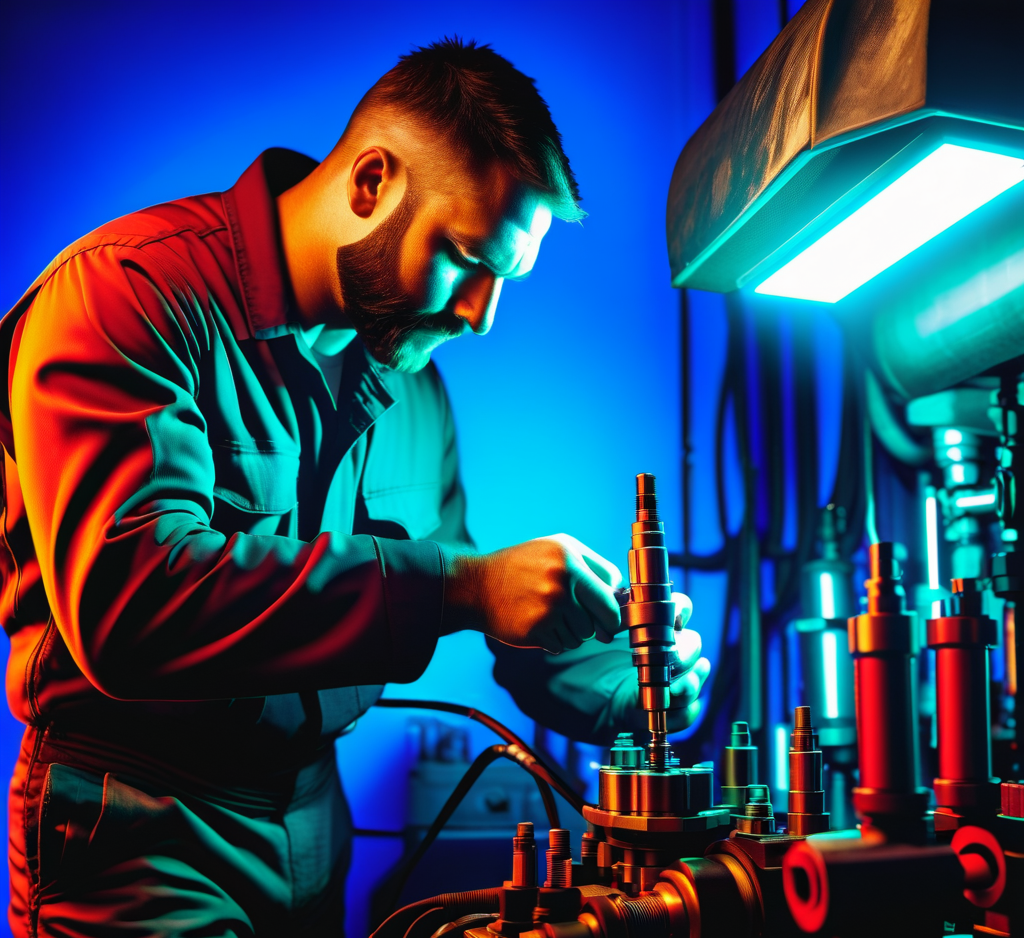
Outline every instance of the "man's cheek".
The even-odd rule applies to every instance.
[[[452,265],[441,262],[431,266],[424,279],[422,298],[420,310],[426,312],[439,312],[447,307],[455,290],[459,273],[458,269]]]

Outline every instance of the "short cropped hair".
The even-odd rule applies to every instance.
[[[407,54],[368,91],[357,107],[352,120],[376,107],[394,108],[419,121],[471,160],[484,164],[496,159],[516,179],[546,195],[554,216],[576,222],[587,214],[579,208],[580,192],[549,109],[533,81],[487,45],[465,42],[456,36],[420,47]]]

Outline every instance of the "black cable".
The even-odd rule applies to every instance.
[[[476,758],[451,794],[422,840],[411,855],[405,860],[393,883],[389,887],[392,895],[387,905],[395,905],[411,873],[433,843],[472,787],[488,766],[499,758],[506,757],[534,774],[534,768],[521,758],[520,754],[509,751],[511,747],[501,744],[495,744],[482,751]],[[535,774],[535,779],[541,792],[549,822],[552,828],[560,828],[557,806],[546,780]]]
[[[845,530],[839,533],[840,556],[848,560],[860,547],[864,539],[867,502],[864,475],[864,410],[863,365],[854,349],[849,343],[845,343],[843,357],[843,396],[841,433],[837,473],[831,501],[845,510]]]
[[[688,290],[684,287],[680,292],[680,397],[682,462],[681,467],[682,535],[682,557],[690,558],[692,538],[691,495],[691,457],[692,453],[691,430],[691,384],[690,379],[691,361],[691,321]],[[689,571],[693,564],[677,563],[678,567],[682,565],[684,574],[683,585],[684,592],[690,592],[690,576]]]
[[[777,319],[763,318],[757,325],[758,329],[756,350],[758,376],[760,380],[760,415],[764,425],[763,439],[765,443],[763,457],[766,466],[765,481],[768,494],[768,526],[762,546],[762,555],[773,560],[787,553],[782,544],[785,518],[785,488],[784,415],[782,381],[781,342]]]
[[[582,808],[586,802],[582,798],[564,779],[515,733],[492,717],[474,708],[446,702],[414,699],[383,698],[376,701],[375,706],[390,708],[410,708],[434,710],[462,715],[481,723],[486,726],[511,745],[515,746],[527,757],[525,761],[517,759],[523,767],[555,789],[577,812],[582,814]]]
[[[501,892],[501,887],[487,889],[443,894],[418,901],[399,909],[382,922],[372,933],[371,938],[400,938],[405,935],[411,925],[427,911],[440,908],[458,917],[476,911],[498,911]]]
[[[532,750],[517,734],[490,716],[474,708],[447,702],[416,699],[382,698],[375,701],[375,706],[387,708],[409,708],[434,710],[462,715],[481,723],[486,726],[507,742],[516,745],[521,749],[527,752],[536,759],[537,755]]]

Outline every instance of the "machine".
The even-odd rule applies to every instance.
[[[489,721],[510,743],[484,752],[487,761],[504,754],[535,775],[543,790],[552,785],[583,814],[589,825],[577,847],[560,825],[550,829],[545,862],[540,864],[533,823],[519,823],[509,859],[510,878],[495,888],[438,895],[398,910],[375,931],[374,938],[464,936],[475,938],[750,938],[757,936],[938,936],[954,934],[1009,936],[1024,926],[1024,784],[992,778],[988,653],[995,640],[995,623],[981,612],[977,580],[954,580],[951,613],[927,621],[927,645],[936,655],[940,776],[929,791],[919,779],[914,686],[919,632],[914,614],[907,611],[900,569],[889,542],[871,545],[866,611],[849,619],[846,632],[853,661],[860,774],[852,796],[860,823],[855,829],[832,830],[824,796],[822,752],[811,706],[796,707],[788,752],[790,784],[785,822],[776,818],[746,722],[736,722],[722,756],[723,773],[719,795],[712,765],[681,766],[665,737],[674,640],[667,553],[652,474],[637,476],[637,505],[629,557],[630,596],[624,612],[649,725],[647,740],[620,733],[600,771],[599,803],[585,804],[520,739]],[[469,785],[460,785],[441,813],[440,822],[453,813]]]

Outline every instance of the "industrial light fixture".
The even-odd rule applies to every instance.
[[[830,303],[836,302],[972,212],[1024,180],[1024,161],[1019,157],[944,142],[757,286],[755,293]]]

